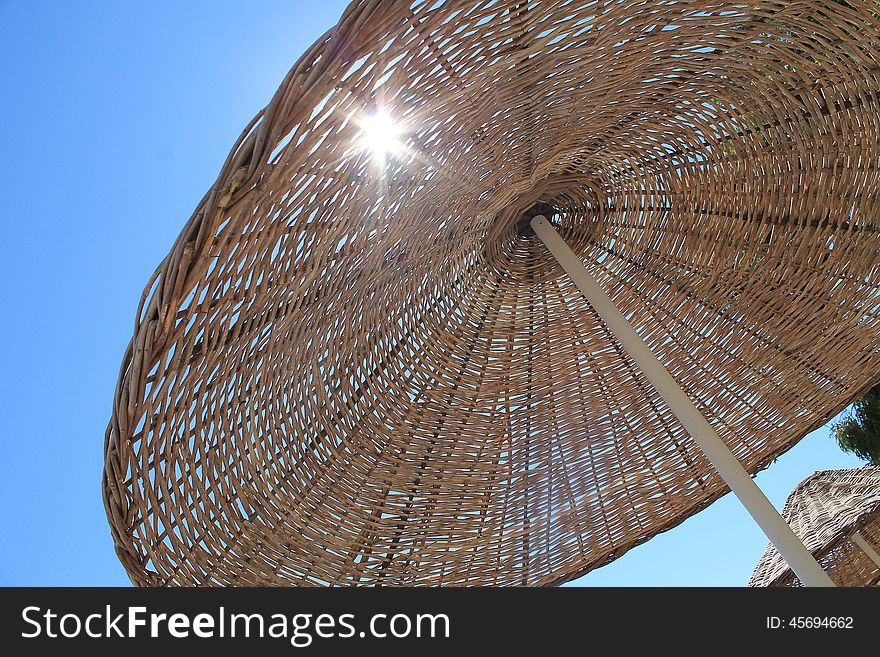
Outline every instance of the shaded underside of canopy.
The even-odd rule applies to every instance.
[[[880,581],[880,568],[851,538],[857,531],[867,543],[880,552],[880,465],[856,469],[819,471],[802,481],[788,497],[782,515],[805,545],[814,555],[837,586],[870,586]],[[800,581],[771,544],[759,561],[749,581],[749,586],[801,586]]]
[[[542,201],[560,232],[749,472],[757,472],[879,380],[880,352],[878,173],[880,166],[880,32],[876,2],[491,2],[357,2],[295,65],[268,106],[248,125],[208,193],[147,285],[121,371],[106,441],[103,491],[117,553],[136,584],[557,584],[609,561],[709,504],[728,490],[658,396],[537,239],[515,227],[522,213]],[[379,109],[399,123],[406,148],[382,162],[359,146],[359,117]]]

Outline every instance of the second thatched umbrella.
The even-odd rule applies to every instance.
[[[880,475],[880,465],[856,469],[819,471],[800,483],[788,497],[783,513],[785,519],[838,586],[870,586],[880,582]],[[749,582],[750,586],[797,586],[802,584],[771,544],[767,549],[757,565]]]
[[[245,130],[213,185],[147,286],[122,367],[106,443],[104,497],[118,555],[137,584],[555,584],[595,568],[700,510],[733,487],[770,534],[818,584],[828,580],[746,474],[758,471],[876,382],[880,358],[878,34],[874,3],[686,2],[357,2],[295,65],[266,109]]]

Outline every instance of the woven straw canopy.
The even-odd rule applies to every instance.
[[[555,584],[602,565],[703,508],[728,489],[527,224],[531,214],[545,213],[749,472],[760,470],[878,380],[880,369],[880,187],[880,27],[874,2],[527,2],[355,2],[294,66],[271,101],[245,129],[218,177],[146,287],[120,377],[106,444],[104,495],[118,555],[136,584]],[[381,116],[394,136],[384,153],[370,147],[369,123]]]
[[[856,531],[876,551],[880,551],[880,465],[858,469],[818,471],[801,482],[788,497],[782,515],[838,586],[869,586],[880,582],[880,568],[851,538]],[[761,558],[749,582],[749,586],[797,586],[801,583],[771,544]]]

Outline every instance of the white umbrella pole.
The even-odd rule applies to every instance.
[[[672,377],[637,334],[610,298],[590,275],[576,256],[543,215],[538,215],[531,220],[531,226],[626,351],[630,355],[712,464],[805,586],[834,586],[832,581],[772,505],[728,448]]]
[[[873,561],[878,568],[880,568],[880,556],[859,532],[855,532],[852,537],[852,541]]]

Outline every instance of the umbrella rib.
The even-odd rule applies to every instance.
[[[571,479],[561,445],[557,440],[556,445],[559,454],[561,467],[563,471],[565,485],[569,498],[569,512],[572,516],[576,524],[576,536],[581,553],[585,551],[581,531],[582,527],[580,519],[577,513],[577,507],[574,497],[574,490],[571,483]],[[605,512],[595,468],[593,448],[593,442],[588,436],[587,441],[590,458],[589,462],[592,475],[592,480],[596,486],[597,495],[599,499],[601,512],[607,534],[611,540],[611,534]],[[584,340],[580,333],[579,327],[572,316],[568,317],[576,345],[579,341],[588,362],[591,359]],[[579,366],[576,379],[579,397],[582,402],[588,398],[584,385],[585,377]],[[564,294],[558,279],[552,282],[560,299],[564,299]],[[600,375],[596,369],[596,375],[598,379]],[[584,411],[583,404],[579,410]]]
[[[367,557],[372,553],[372,545],[378,536],[376,532],[373,532],[373,538],[369,537],[369,526],[365,525],[359,538],[365,539],[363,545],[364,549],[357,552],[354,557],[355,560],[360,553]],[[425,314],[429,315],[440,307],[441,303],[447,299],[449,295],[445,295],[439,299],[427,310]],[[386,488],[382,498],[384,500],[375,506],[374,511],[379,511],[381,506],[391,489],[390,483]],[[384,453],[386,447],[384,444],[382,449],[373,459],[373,468]],[[321,500],[326,499],[330,492],[332,487],[328,487]],[[359,580],[364,573],[362,569],[355,581]],[[456,285],[463,277],[459,277],[452,285]],[[448,324],[449,314],[444,319]],[[396,353],[396,348],[392,353],[392,358]],[[366,568],[366,560],[363,567]],[[348,511],[352,509],[345,509]]]
[[[528,583],[530,560],[530,551],[531,525],[529,511],[530,507],[531,465],[531,435],[533,428],[532,418],[533,380],[533,352],[535,343],[533,287],[534,283],[534,276],[531,271],[526,277],[527,311],[523,323],[528,327],[527,334],[526,375],[527,379],[526,388],[524,451],[523,476],[521,480],[524,484],[522,491],[523,497],[522,517],[524,531],[522,537],[522,566],[521,583],[525,587]]]
[[[495,285],[492,293],[490,297],[494,302],[492,305],[492,314],[496,317],[500,312],[503,302],[503,298],[499,293],[501,288],[499,278],[495,278]],[[491,491],[487,488],[487,500],[480,511],[480,518],[484,521],[488,514],[491,497]],[[487,357],[481,365],[478,380],[482,382],[484,376],[489,363],[490,358]],[[480,446],[476,461],[479,462],[483,452],[486,448],[487,442],[483,441]],[[485,522],[479,523],[478,537],[482,537],[484,530],[486,526]],[[468,406],[468,413],[475,411],[475,404]],[[474,545],[475,556],[481,547],[478,543]],[[490,336],[489,342],[492,343],[493,332]],[[484,316],[483,327],[488,316]],[[490,483],[494,481],[494,478],[490,477]],[[494,464],[497,468],[497,459]],[[461,508],[461,500],[458,507]]]
[[[383,506],[392,487],[389,482],[385,487],[381,496],[381,500],[374,505],[373,512],[378,511]],[[369,473],[367,479],[371,476],[379,460],[385,453],[388,443],[383,443],[382,449],[374,460]],[[352,560],[353,565],[360,554],[368,556],[372,553],[371,547],[364,543],[364,549],[356,552]],[[413,403],[418,404],[426,391],[422,387],[414,397]],[[446,294],[432,306],[430,313],[437,310],[442,302],[449,298]],[[366,568],[367,561],[365,560],[354,581],[359,581],[365,573],[363,568]],[[443,322],[441,326],[445,327],[449,322],[451,315],[447,312],[443,318]],[[399,455],[403,455],[409,443],[399,448]],[[364,530],[361,534],[361,537],[367,538],[369,533],[366,526]],[[399,470],[399,466],[391,473],[389,478],[395,476]],[[408,433],[410,442],[414,435],[414,430]],[[337,580],[340,581],[345,574],[344,569]],[[456,279],[450,287],[454,287],[460,279]],[[374,542],[376,538],[376,535],[369,541]],[[380,570],[378,577],[382,577],[383,573]],[[354,550],[354,545],[350,550]]]
[[[420,473],[412,485],[417,487],[425,473],[428,461],[439,438],[440,433],[448,413],[444,410],[441,414],[437,426],[434,430],[430,448],[419,466]],[[476,340],[471,344],[471,350],[467,352],[465,359],[456,376],[454,385],[448,394],[447,402],[447,408],[452,401],[471,358],[476,347]],[[487,304],[485,310],[480,319],[476,333],[478,335],[482,330],[489,312],[489,304]],[[435,505],[428,504],[426,509],[426,513],[422,520],[422,525],[433,513]],[[411,492],[408,509],[412,509],[414,493]],[[438,583],[442,583],[443,573],[442,568]],[[404,568],[409,565],[410,560],[406,559]],[[402,524],[397,535],[398,539],[402,530]],[[453,445],[457,442],[457,438],[453,438]],[[496,278],[496,293],[498,288],[498,282]],[[421,542],[424,544],[424,535]]]
[[[405,513],[409,513],[414,506],[415,489],[420,483],[426,471],[428,461],[436,445],[437,440],[446,416],[444,412],[434,433],[434,437],[427,452],[418,467],[419,473],[410,485],[411,489],[405,508]],[[397,526],[389,548],[379,569],[378,578],[384,577],[393,560],[393,550],[400,540],[406,524],[412,516],[405,516]],[[451,403],[454,393],[471,357],[471,352],[469,352],[457,376],[455,387],[448,394],[447,405]],[[489,312],[490,307],[488,303],[478,325],[477,334],[481,331]],[[496,279],[495,293],[497,297],[498,283]],[[405,559],[404,569],[410,561]]]
[[[549,429],[547,434],[546,465],[546,484],[545,537],[545,562],[549,564],[551,552],[551,527],[553,514],[554,473],[553,460],[553,446],[558,440],[558,433],[557,404],[550,404],[548,411],[548,417]],[[552,342],[551,334],[553,325],[550,321],[549,310],[549,296],[548,287],[545,283],[541,289],[541,307],[543,311],[543,324],[547,332],[547,339],[540,344],[545,345]],[[552,371],[551,358],[545,358],[546,371],[546,381],[552,381]]]

